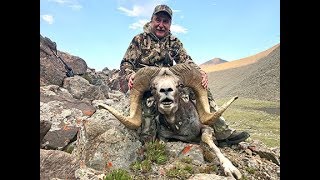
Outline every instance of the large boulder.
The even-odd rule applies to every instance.
[[[86,62],[82,59],[76,56],[73,56],[63,52],[57,50],[56,43],[52,42],[49,38],[41,36],[41,33],[40,36],[40,84],[41,86],[48,85],[56,85],[61,86],[63,85],[63,81],[67,76],[66,72],[67,72],[65,65],[62,61],[63,61],[73,70],[74,74],[78,75],[82,75],[86,72],[87,66]]]

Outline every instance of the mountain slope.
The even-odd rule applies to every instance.
[[[228,62],[215,65],[213,64],[201,64],[200,67],[205,71],[208,73],[209,72],[225,70],[226,69],[239,67],[251,64],[256,62],[260,59],[267,56],[269,54],[281,44],[277,44],[272,47],[266,50],[251,56]]]
[[[208,73],[210,91],[213,93],[214,98],[221,98],[235,96],[251,98],[263,100],[280,101],[280,44],[278,44],[269,54],[264,57],[260,58],[249,64],[237,67],[231,68],[230,67],[224,70],[217,71],[213,71]]]

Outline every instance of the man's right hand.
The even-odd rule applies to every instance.
[[[135,74],[136,73],[132,73],[129,78],[128,82],[128,86],[130,90],[131,90],[133,86],[133,82]]]

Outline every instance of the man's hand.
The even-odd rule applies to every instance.
[[[207,72],[205,72],[202,70],[200,71],[202,76],[202,81],[201,82],[203,87],[206,89],[208,88],[208,77],[206,73]]]
[[[128,86],[130,90],[131,90],[133,86],[133,82],[135,74],[136,73],[132,73],[129,78],[128,82]]]

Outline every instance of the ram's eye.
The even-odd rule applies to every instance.
[[[155,86],[151,86],[150,88],[151,94],[153,94],[154,95],[156,91],[156,90]]]
[[[178,86],[180,88],[184,88],[184,86],[181,82]]]

